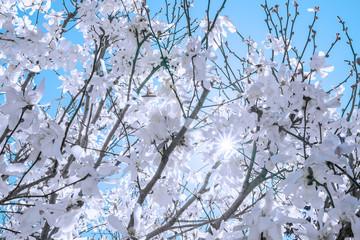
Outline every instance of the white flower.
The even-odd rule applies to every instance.
[[[213,47],[214,50],[217,50],[218,46],[219,43],[220,45],[221,40],[221,36],[227,37],[227,32],[223,26],[227,27],[228,31],[232,33],[236,32],[236,29],[231,21],[230,21],[228,16],[219,16],[214,26],[211,31],[208,35],[208,40],[209,46]],[[207,32],[209,27],[208,24],[209,24],[208,19],[204,18],[201,22],[199,26],[203,28],[203,31]],[[212,22],[210,20],[210,26],[212,26]]]
[[[325,59],[325,53],[321,51],[320,52],[316,52],[313,56],[311,61],[309,65],[310,65],[310,68],[317,71],[318,75],[322,78],[324,78],[328,76],[328,72],[332,72],[334,69],[334,67],[329,65],[324,65],[326,64]]]
[[[346,195],[334,200],[336,208],[332,209],[330,213],[329,214],[332,218],[338,221],[338,220],[351,223],[351,227],[354,235],[354,239],[360,239],[360,218],[356,213],[358,212],[359,204],[359,200],[352,196]]]
[[[159,184],[159,183],[155,185],[153,189],[153,198],[155,202],[156,202],[161,206],[167,206],[171,204],[172,204],[172,198],[169,194],[169,191],[167,190],[167,186],[163,185],[165,184]]]
[[[260,235],[263,233],[266,239],[281,239],[282,231],[281,226],[282,222],[277,215],[277,209],[278,207],[276,203],[273,198],[274,194],[273,190],[269,190],[269,191],[266,195],[265,199],[258,202],[250,213],[244,215],[244,221],[247,227],[249,227],[250,232],[248,236],[248,240],[256,239],[260,239]]]
[[[319,6],[315,6],[314,8],[308,8],[307,11],[310,12],[315,12],[315,13],[319,11]]]
[[[6,105],[1,106],[0,110],[5,114],[9,114],[9,129],[13,129],[16,125],[18,123],[21,112],[23,112],[27,109],[32,110],[34,105],[35,105],[40,101],[44,94],[45,88],[45,77],[35,91],[29,87],[28,87],[25,92],[19,91],[12,87],[5,87],[4,90],[6,98]],[[36,116],[31,116],[33,117],[30,122],[32,122],[32,119]]]
[[[265,46],[266,49],[272,49],[274,52],[275,57],[279,52],[282,53],[283,53],[285,49],[285,45],[283,40],[281,39],[275,38],[272,34],[268,34],[266,38],[269,42],[265,42],[265,41],[262,42]],[[288,43],[287,45],[288,51],[291,47]]]
[[[120,233],[124,236],[128,236],[128,232],[126,228],[123,224],[116,216],[112,215],[109,215],[107,219],[109,224],[114,228]]]
[[[60,150],[61,148],[62,140],[64,135],[63,130],[56,122],[52,121],[48,121],[46,126],[44,126],[40,128],[38,133],[30,135],[27,139],[32,145],[35,148],[42,151],[43,156],[50,156],[48,157],[56,156],[59,161],[62,161],[62,155]]]

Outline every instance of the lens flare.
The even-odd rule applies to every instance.
[[[218,141],[218,146],[221,153],[226,155],[230,155],[234,150],[234,139],[230,136],[220,136],[219,140]]]

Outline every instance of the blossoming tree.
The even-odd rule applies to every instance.
[[[350,73],[343,82],[352,82],[352,94],[345,109],[339,109],[343,90],[342,81],[328,91],[323,90],[320,79],[327,77],[334,67],[325,64],[334,45],[342,39],[336,34],[333,44],[319,49],[315,43],[318,6],[313,9],[314,17],[303,46],[294,46],[292,42],[299,10],[296,2],[285,1],[285,5],[269,6],[265,0],[263,6],[269,31],[261,44],[244,38],[227,17],[220,14],[226,5],[225,0],[215,10],[208,0],[207,11],[198,19],[192,16],[192,3],[185,0],[165,1],[160,12],[152,12],[144,0],[81,0],[63,1],[61,9],[50,0],[3,0],[0,6],[0,52],[1,56],[0,81],[3,97],[0,108],[0,173],[1,239],[285,239],[360,239],[360,224],[359,201],[360,195],[358,141],[360,113],[358,109],[359,75],[356,64],[356,55],[344,21],[339,20],[354,58],[349,61]],[[229,34],[239,35],[239,43],[248,49],[246,56],[239,55],[224,38]],[[54,82],[61,82],[62,93],[47,104],[41,101],[45,93],[53,90]],[[80,44],[69,41],[70,34],[81,35]],[[281,7],[288,13],[283,19],[280,13]]]

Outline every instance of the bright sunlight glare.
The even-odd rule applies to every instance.
[[[218,141],[219,148],[221,152],[222,153],[227,155],[231,153],[234,149],[234,143],[233,139],[229,136],[220,136],[219,143]]]

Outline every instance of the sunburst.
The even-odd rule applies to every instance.
[[[220,153],[226,155],[224,156],[229,156],[235,153],[235,141],[233,136],[230,135],[232,134],[229,134],[225,135],[220,135],[218,141],[217,139],[217,143]]]

